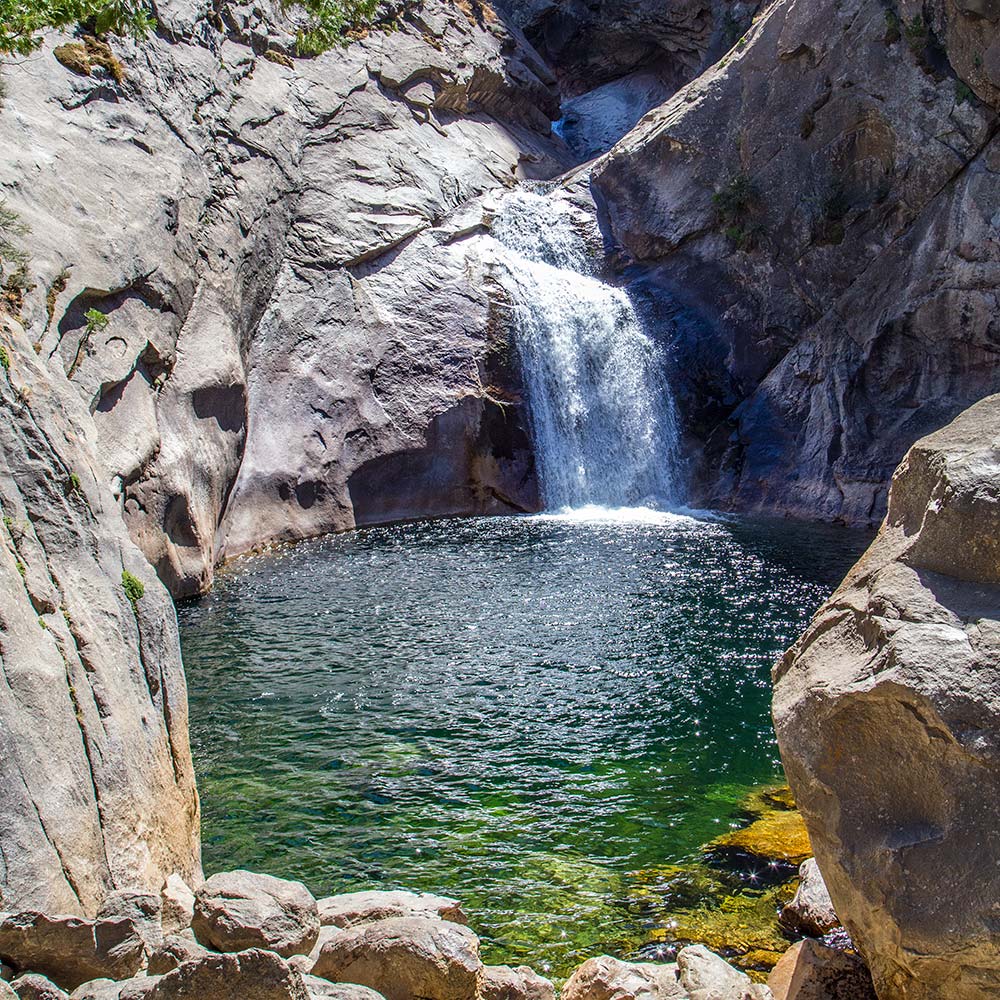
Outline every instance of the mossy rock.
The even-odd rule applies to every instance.
[[[263,53],[263,58],[273,63],[290,69],[295,67],[291,58],[286,54],[274,49],[269,49]]]
[[[813,855],[808,833],[800,813],[794,810],[781,809],[767,813],[743,829],[733,831],[713,840],[707,847],[707,851],[741,852],[766,861],[783,861],[796,866]]]
[[[68,43],[56,47],[53,52],[56,59],[65,67],[75,74],[83,76],[90,76],[92,67],[85,46],[81,43]]]

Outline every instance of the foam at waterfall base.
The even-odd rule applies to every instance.
[[[593,504],[587,504],[577,507],[565,507],[551,511],[546,511],[530,516],[535,519],[564,521],[586,524],[599,524],[648,525],[677,527],[688,526],[693,527],[701,523],[724,520],[725,516],[712,511],[683,508],[664,510],[649,506],[628,506],[612,507]]]

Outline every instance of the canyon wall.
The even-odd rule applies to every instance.
[[[672,348],[674,383],[694,454],[692,500],[705,505],[864,523],[881,520],[891,473],[909,445],[997,387],[1000,334],[995,309],[1000,263],[995,207],[1000,196],[995,27],[985,15],[950,4],[927,10],[909,2],[895,8],[874,0],[811,3],[782,0],[767,7],[729,53],[645,120],[591,171],[634,294]]]

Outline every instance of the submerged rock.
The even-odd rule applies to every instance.
[[[811,850],[808,832],[799,811],[778,809],[770,812],[746,827],[723,835],[710,843],[709,850],[737,851],[753,856],[763,862],[778,861],[799,864],[810,856]]]
[[[308,953],[317,940],[320,926],[316,901],[302,883],[241,870],[212,875],[196,893],[192,930],[200,942],[219,951],[238,952],[253,948],[264,948],[285,957]]]
[[[821,937],[840,925],[832,901],[815,859],[811,858],[803,862],[799,870],[800,883],[792,900],[782,908],[779,919],[782,926],[793,933],[814,937]]]
[[[481,967],[478,937],[465,926],[433,918],[419,917],[389,918],[343,930],[324,945],[312,971],[314,975],[336,982],[357,983],[380,992],[389,1000],[466,1000],[475,995]]]
[[[400,890],[372,890],[335,895],[318,900],[320,923],[325,926],[348,927],[354,925],[392,917],[414,916],[419,917],[434,917],[460,924],[468,924],[468,919],[458,900],[429,893],[417,893]]]
[[[480,974],[478,996],[479,1000],[555,1000],[555,991],[553,983],[526,966],[512,967],[504,965],[483,967]]]
[[[894,476],[887,518],[875,542],[776,668],[773,713],[784,766],[801,807],[835,910],[867,962],[882,1000],[977,1000],[1000,992],[1000,944],[996,932],[996,904],[1000,891],[1000,807],[1000,697],[995,683],[1000,641],[1000,396],[991,396],[974,406],[946,427],[916,443]]]
[[[775,1000],[877,1000],[870,975],[862,962],[855,957],[844,952],[828,948],[809,939],[795,943],[785,954],[769,976],[768,983]]]
[[[63,989],[71,990],[88,981],[101,978],[126,979],[135,974],[141,966],[144,953],[144,943],[131,919],[123,918],[95,921],[66,916],[47,916],[39,913],[28,912],[5,916],[0,922],[0,954],[14,969],[42,973]]]

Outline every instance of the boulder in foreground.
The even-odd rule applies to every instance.
[[[821,937],[839,925],[839,921],[817,863],[813,857],[800,864],[799,874],[800,882],[793,898],[781,910],[779,921],[782,927],[793,933],[814,937]]]
[[[838,916],[866,960],[881,1000],[977,1000],[1000,993],[1000,940],[996,932],[996,903],[1000,893],[1000,793],[1000,692],[995,679],[1000,655],[1000,395],[974,405],[945,428],[915,443],[893,477],[887,518],[876,540],[776,669],[773,712],[782,758]]]
[[[292,969],[274,952],[256,949],[241,952],[214,955],[195,961],[186,963],[160,978],[145,1000],[311,1000],[302,975]]]
[[[870,975],[862,962],[852,955],[826,947],[812,940],[806,939],[795,944],[782,958],[771,972],[768,983],[775,1000],[877,1000]]]
[[[498,966],[484,966],[480,974],[478,1000],[555,1000],[555,991],[553,983],[526,966],[513,967],[502,965]]]
[[[314,975],[335,982],[359,984],[378,991],[389,1000],[469,1000],[476,995],[480,968],[479,943],[475,934],[465,926],[434,918],[418,917],[395,917],[343,930],[324,945],[312,971]]]
[[[241,870],[212,875],[196,892],[192,929],[199,942],[220,952],[236,952],[257,948],[273,951],[284,957],[308,953],[316,942],[320,927],[316,901],[302,883]]]

